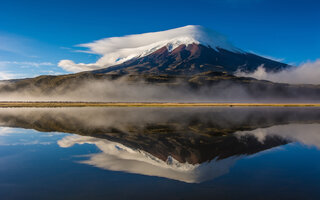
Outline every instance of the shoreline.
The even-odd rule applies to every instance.
[[[168,102],[110,102],[0,102],[0,108],[13,107],[320,107],[320,103],[201,103],[193,102],[188,103],[180,102],[182,103]]]

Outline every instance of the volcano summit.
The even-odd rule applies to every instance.
[[[212,30],[199,26],[190,25],[183,27],[164,31],[125,36],[123,37],[115,37],[103,39],[91,43],[79,45],[79,46],[89,48],[89,52],[103,56],[95,63],[86,64],[82,63],[77,64],[70,60],[62,60],[58,65],[66,70],[74,72],[99,69],[96,73],[106,73],[110,72],[125,73],[180,74],[194,74],[207,71],[234,72],[240,69],[247,72],[255,70],[258,66],[263,65],[267,71],[277,71],[289,66],[251,53],[248,53],[234,46],[228,41],[226,37]]]

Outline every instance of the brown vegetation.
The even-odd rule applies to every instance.
[[[162,103],[154,102],[0,102],[0,107],[231,107],[235,106],[242,107],[261,107],[265,106],[268,107],[320,107],[320,103],[176,103],[166,102]]]

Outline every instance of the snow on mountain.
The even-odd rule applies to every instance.
[[[80,63],[77,64],[70,60],[62,60],[59,62],[59,66],[68,71],[75,72],[98,69],[120,64],[133,58],[143,57],[152,53],[165,46],[171,51],[181,45],[200,44],[210,47],[219,52],[218,48],[234,52],[243,52],[235,47],[222,35],[216,32],[198,25],[191,25],[183,27],[164,31],[147,33],[141,34],[129,35],[121,37],[114,37],[98,40],[91,43],[78,45],[78,46],[87,48],[90,50],[82,52],[97,54],[102,56],[97,62],[88,64]]]

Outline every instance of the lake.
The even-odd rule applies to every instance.
[[[178,107],[86,107],[82,108],[0,108],[0,200],[25,199],[176,199],[320,199],[320,108],[316,107],[282,107]]]

